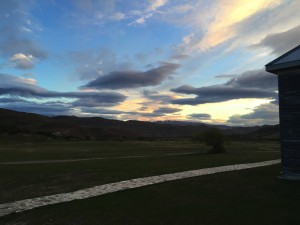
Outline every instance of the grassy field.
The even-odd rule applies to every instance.
[[[212,175],[160,184],[142,188],[115,193],[100,197],[45,207],[22,213],[0,218],[0,224],[217,224],[299,224],[295,213],[300,204],[299,183],[291,183],[276,179],[280,170],[280,166],[269,166],[271,167]],[[0,145],[1,162],[91,158],[105,157],[105,159],[75,162],[8,165],[0,164],[0,203],[70,191],[102,184],[134,178],[231,164],[269,160],[279,158],[279,144],[274,142],[256,143],[232,143],[227,146],[228,152],[224,154],[207,154],[207,147],[203,145],[189,142],[73,142],[49,143],[40,144],[25,143],[15,144],[6,143]],[[113,158],[123,156],[146,156],[143,158]],[[173,153],[186,153],[195,152],[189,155],[163,155]]]

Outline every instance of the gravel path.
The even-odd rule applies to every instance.
[[[102,195],[123,190],[136,188],[175,180],[200,176],[224,172],[240,170],[279,164],[281,160],[271,160],[262,162],[241,164],[224,166],[194,170],[175,173],[171,174],[167,174],[142,178],[138,178],[119,182],[102,185],[84,189],[72,192],[40,197],[31,199],[27,199],[10,203],[0,204],[0,216],[4,216],[13,213],[21,212],[43,206],[73,201],[73,200],[84,199]]]
[[[199,154],[199,150],[198,152],[194,152],[176,153],[163,154],[151,155],[138,155],[130,156],[110,157],[102,157],[92,158],[76,159],[72,159],[52,160],[44,160],[24,161],[18,161],[4,162],[0,162],[0,165],[14,165],[31,164],[35,164],[54,163],[59,163],[74,162],[85,161],[96,160],[115,159],[122,159],[141,158],[155,157],[166,156],[175,156],[186,155]]]

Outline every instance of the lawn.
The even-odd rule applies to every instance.
[[[298,224],[294,214],[300,201],[300,196],[296,191],[300,187],[299,183],[291,183],[276,179],[280,170],[280,166],[270,166],[270,167],[218,174],[165,183],[84,200],[44,207],[21,213],[0,218],[0,224],[217,224]],[[224,154],[207,154],[207,146],[188,142],[63,142],[62,143],[26,144],[1,144],[1,162],[31,160],[67,159],[99,157],[105,157],[107,159],[76,162],[14,165],[0,165],[0,199],[1,203],[57,193],[61,193],[102,184],[134,178],[202,168],[248,162],[254,162],[275,159],[279,159],[279,144],[274,142],[254,143],[232,143],[227,146],[228,152]],[[129,158],[123,159],[114,157],[135,155],[150,157],[142,158]],[[173,153],[185,153],[196,152],[189,155],[162,155]],[[292,222],[282,223],[287,220]]]

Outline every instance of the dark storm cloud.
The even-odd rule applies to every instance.
[[[24,102],[22,103],[27,102],[29,102],[23,99],[17,98],[0,98],[0,104],[3,103],[1,104],[6,103],[4,104],[11,103],[17,103]]]
[[[75,107],[77,106],[90,107],[108,107],[116,105],[116,104],[125,100],[125,96],[122,95],[117,93],[104,93],[106,94],[98,95],[81,97],[80,99],[76,101],[71,104]]]
[[[226,85],[230,85],[238,87],[253,88],[257,88],[273,90],[277,90],[278,88],[278,81],[277,76],[274,75],[263,70],[252,70],[254,71],[249,71],[245,72],[239,76],[237,76],[233,78],[226,83]]]
[[[35,113],[48,116],[63,115],[72,115],[72,113],[73,113],[68,104],[55,102],[53,103],[38,103],[26,101],[23,102],[13,103],[12,102],[8,104],[0,104],[1,108],[24,112]]]
[[[233,124],[249,126],[254,125],[274,124],[278,124],[279,122],[279,117],[278,106],[274,104],[268,103],[269,104],[264,104],[259,106],[255,108],[253,112],[245,115],[235,115],[231,116],[227,122]]]
[[[119,71],[110,73],[100,77],[84,86],[81,88],[109,89],[116,89],[137,88],[142,87],[153,86],[157,85],[161,83],[176,70],[179,66],[179,64],[169,63],[162,63],[159,67],[148,70],[144,72],[138,71]]]
[[[111,117],[114,115],[125,114],[127,113],[117,110],[112,110],[103,108],[81,107],[76,107],[76,110],[73,108],[72,103],[57,102],[53,102],[39,103],[20,99],[8,98],[0,98],[0,107],[3,108],[17,111],[33,113],[49,116],[66,115],[89,116],[100,116],[102,117],[116,119],[116,117]]]
[[[87,113],[97,115],[126,115],[137,116],[148,117],[150,118],[164,116],[168,114],[170,114],[181,111],[181,109],[172,108],[164,107],[158,109],[153,111],[152,113],[139,112],[131,111],[127,111],[113,110],[102,108],[82,107],[80,107],[80,111],[84,113]]]
[[[174,99],[174,97],[170,95],[162,94],[158,93],[160,92],[155,91],[143,90],[142,92],[143,96],[151,100],[156,101],[163,103],[167,103]]]
[[[49,91],[30,83],[30,79],[21,78],[8,75],[4,74],[0,74],[0,95],[7,95],[14,96],[35,98],[39,99],[44,98],[75,98],[80,99],[73,103],[77,106],[93,106],[91,105],[98,106],[108,104],[112,105],[116,105],[125,100],[126,98],[125,96],[119,93],[111,92],[61,92]]]
[[[127,98],[123,95],[118,93],[108,92],[73,92],[60,92],[48,91],[43,89],[43,91],[39,91],[22,88],[0,88],[0,95],[7,95],[25,97],[38,98],[78,98],[81,100],[74,102],[77,106],[81,105],[86,106],[93,102],[98,105],[108,103],[113,104],[117,104],[124,101]]]
[[[267,73],[260,70],[255,71],[250,71],[246,72],[241,75],[231,79],[227,83],[219,85],[215,85],[197,88],[190,86],[186,85],[170,90],[176,93],[189,94],[198,95],[193,98],[187,98],[172,100],[171,103],[176,104],[196,105],[200,104],[222,102],[231,100],[235,99],[248,98],[267,98],[274,99],[277,97],[277,93],[275,91],[277,88],[277,77]]]
[[[287,31],[279,33],[271,34],[266,37],[259,43],[255,45],[252,45],[252,47],[267,47],[272,49],[274,53],[278,55],[282,54],[295,47],[299,45],[300,27],[300,25],[299,25]]]
[[[190,86],[184,86],[171,90],[177,93],[192,94],[198,95],[194,98],[188,98],[178,99],[171,101],[174,104],[182,104],[193,105],[209,103],[223,102],[235,99],[248,98],[275,98],[277,94],[275,92],[256,88],[243,88],[224,85],[215,85],[211,86],[199,88],[194,88]]]
[[[86,107],[82,107],[80,108],[81,112],[86,113],[96,114],[105,115],[118,115],[120,114],[127,113],[119,110],[113,110],[102,108],[96,108]]]
[[[102,109],[92,107],[106,107],[118,105],[126,99],[125,95],[113,92],[59,92],[49,91],[35,85],[34,80],[12,76],[5,74],[0,74],[0,107],[13,110],[35,113],[45,115],[85,115],[84,113],[94,114],[99,115],[123,113],[120,111],[116,111],[100,108]],[[69,102],[49,102],[54,98],[67,98]],[[35,101],[38,99],[46,100],[46,102]]]
[[[195,113],[197,114],[192,114],[188,115],[189,120],[190,119],[203,120],[207,120],[211,119],[211,115],[210,114],[202,113]]]
[[[127,111],[114,110],[102,108],[98,108],[86,107],[82,106],[84,107],[80,107],[81,112],[86,113],[88,113],[98,115],[126,115],[137,116],[148,117],[150,118],[163,116],[181,111],[181,109],[172,108],[166,107],[162,107],[157,109],[152,112],[147,112]]]
[[[180,111],[182,110],[178,108],[162,107],[160,108],[159,108],[153,111],[154,114],[170,114],[175,113]]]

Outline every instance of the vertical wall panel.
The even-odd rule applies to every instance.
[[[300,71],[285,71],[278,73],[279,89],[279,99],[280,115],[281,137],[282,164],[282,168],[283,176],[287,175],[291,175],[300,176]]]

